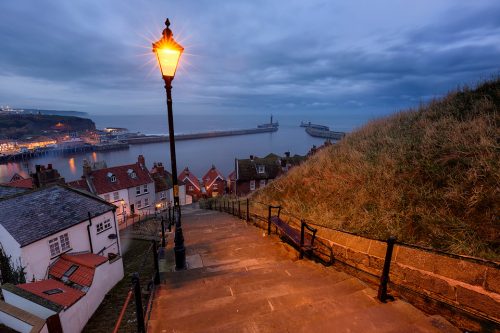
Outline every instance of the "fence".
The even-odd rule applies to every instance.
[[[424,311],[441,314],[461,328],[474,331],[499,329],[500,325],[500,263],[481,259],[453,254],[400,242],[393,238],[386,240],[372,239],[304,220],[318,229],[316,240],[317,247],[314,251],[314,257],[327,264],[333,264],[370,283],[378,285],[378,296],[381,301],[392,299],[388,290],[405,298]],[[263,229],[267,229],[267,210],[270,205],[252,200],[238,198],[222,197],[213,198],[200,202],[200,207],[228,213],[250,222]],[[292,226],[299,227],[302,219],[282,209],[280,218]]]
[[[136,319],[137,325],[137,332],[142,333],[146,333],[147,323],[151,313],[154,296],[156,291],[156,287],[160,284],[160,278],[159,257],[162,253],[162,250],[165,245],[165,221],[163,217],[161,219],[161,247],[158,246],[158,239],[151,239],[151,244],[148,249],[144,254],[143,260],[137,272],[133,272],[131,280],[131,287],[128,292],[118,318],[114,327],[113,333],[117,333],[120,328],[127,308],[133,296],[134,298]],[[141,286],[140,276],[139,272],[143,272],[147,261],[150,255],[153,257],[154,269],[153,275],[147,282],[146,290],[149,296],[145,299]],[[146,301],[144,305],[144,300]]]

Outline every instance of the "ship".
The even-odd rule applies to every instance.
[[[261,124],[256,127],[261,129],[266,128],[275,128],[277,129],[279,127],[279,123],[277,122],[273,122],[273,117],[271,114],[270,121],[271,122],[267,123]]]

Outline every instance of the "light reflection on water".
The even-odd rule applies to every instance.
[[[176,146],[178,173],[186,166],[200,179],[214,163],[226,177],[234,168],[235,158],[248,158],[250,154],[262,157],[272,152],[281,155],[286,151],[290,151],[292,155],[296,154],[305,155],[313,145],[321,145],[325,140],[309,136],[299,125],[301,120],[316,122],[330,126],[333,130],[348,131],[360,125],[368,119],[366,115],[355,117],[351,114],[336,118],[332,116],[317,120],[311,118],[295,116],[286,116],[274,117],[280,124],[278,132],[195,140],[177,141]],[[168,142],[139,145],[131,145],[128,150],[124,150],[101,152],[91,152],[82,154],[63,156],[46,156],[26,161],[0,165],[0,182],[8,182],[14,173],[18,173],[25,177],[34,170],[36,164],[46,164],[51,163],[67,181],[79,179],[82,174],[83,159],[94,162],[106,160],[107,166],[112,166],[135,163],[139,154],[145,155],[147,167],[151,169],[153,162],[163,162],[166,168],[170,170],[170,154]],[[195,116],[180,116],[175,119],[176,133],[187,132],[201,132],[231,128],[251,128],[260,123],[267,122],[269,118],[261,116]],[[98,128],[108,126],[127,127],[132,131],[140,131],[144,133],[167,133],[166,116],[153,116],[97,116],[93,118]]]

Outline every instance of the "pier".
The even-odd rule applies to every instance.
[[[220,137],[242,135],[276,132],[279,129],[276,127],[269,127],[267,128],[263,128],[245,129],[239,130],[217,131],[201,133],[183,134],[179,134],[175,135],[175,141],[186,140],[191,140],[211,138]],[[141,136],[132,137],[122,140],[129,144],[142,144],[147,143],[168,142],[169,140],[167,135],[147,135]]]
[[[5,155],[0,156],[0,163],[5,163],[23,160],[27,160],[40,157],[49,156],[57,156],[75,154],[98,151],[104,151],[125,149],[129,149],[129,144],[121,142],[114,143],[110,143],[91,145],[85,145],[69,147],[47,148],[41,148],[31,151]]]
[[[340,140],[345,136],[345,132],[339,132],[327,130],[318,129],[313,127],[306,127],[306,132],[310,135],[314,137],[318,137],[328,139],[336,140]]]

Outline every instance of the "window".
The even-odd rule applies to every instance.
[[[104,221],[96,224],[96,228],[98,234],[99,233],[106,230],[111,228],[111,223],[110,219],[108,219]]]
[[[104,200],[108,201],[109,203],[110,199],[110,195],[109,194],[105,194],[104,196]]]
[[[214,183],[213,186],[213,190],[217,190],[218,188],[218,187],[217,183]]]
[[[136,205],[139,210],[142,206],[142,203],[140,199],[139,201],[136,202]]]
[[[79,267],[80,266],[75,265],[71,265],[69,269],[68,269],[64,272],[63,277],[66,277],[67,278],[71,276]]]
[[[112,181],[110,182],[114,182],[112,183],[116,182],[116,176],[112,175],[114,176],[111,176],[110,180]]]
[[[191,184],[188,189],[190,190],[188,191],[193,191],[194,189],[194,188]]]
[[[63,290],[59,289],[60,288],[56,288],[54,289],[50,289],[42,292],[47,295],[52,295],[56,294],[63,293]]]
[[[259,188],[260,187],[264,187],[266,184],[266,180],[260,180]]]
[[[141,194],[140,187],[141,186],[137,186],[136,189],[136,195],[140,195]]]
[[[144,205],[145,207],[149,206],[149,200],[150,199],[146,198],[144,200]]]
[[[143,185],[143,193],[148,193],[148,189],[147,184],[145,185]]]
[[[49,240],[49,245],[51,256],[52,257],[59,255],[61,253],[66,251],[70,249],[70,245],[68,233],[61,235],[58,237],[53,238]]]
[[[160,199],[165,199],[166,195],[165,196],[165,192],[160,192]]]
[[[265,173],[265,166],[263,165],[258,165],[258,173],[261,174],[261,173]]]
[[[57,255],[61,252],[60,249],[58,239],[57,237],[49,240],[49,245],[50,249],[51,257],[53,257]]]
[[[65,234],[64,234],[59,237],[60,239],[61,249],[63,252],[69,250],[70,248],[70,246],[69,237],[67,233]]]
[[[255,180],[251,180],[250,183],[250,189],[251,191],[255,190]]]
[[[113,196],[114,201],[118,201],[119,199],[119,192],[115,192],[114,191]]]

